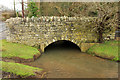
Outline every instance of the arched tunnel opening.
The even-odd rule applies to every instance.
[[[74,50],[81,51],[79,47],[80,46],[78,46],[74,43],[70,41],[66,40],[59,40],[50,44],[46,47],[45,46],[44,52],[45,52],[56,50]]]

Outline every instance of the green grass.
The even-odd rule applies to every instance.
[[[119,54],[118,51],[119,47],[120,49],[120,43],[119,45],[120,41],[107,41],[101,44],[92,46],[93,47],[89,48],[87,52],[91,54],[94,54],[100,56],[104,58],[107,58],[117,61],[119,60],[120,62],[120,55],[117,55],[120,54],[120,52]]]
[[[20,64],[18,63],[8,62],[0,61],[1,64],[2,62],[2,71],[7,72],[9,72],[13,74],[20,75],[22,77],[26,77],[35,75],[35,71],[42,71],[43,69],[38,68],[29,66],[27,65]]]
[[[12,58],[13,57],[17,57],[27,59],[33,58],[34,55],[38,53],[40,53],[36,48],[28,46],[22,44],[7,42],[6,40],[2,40],[2,43],[1,41],[0,45],[2,45],[2,57]]]

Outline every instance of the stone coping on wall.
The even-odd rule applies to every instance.
[[[62,17],[56,16],[42,16],[40,17],[34,17],[28,18],[30,17],[23,18],[19,17],[13,18],[8,19],[5,21],[6,23],[12,21],[10,20],[15,20],[13,21],[17,20],[21,20],[27,22],[33,21],[36,22],[34,21],[45,22],[49,22],[53,21],[51,22],[58,21],[56,22],[67,21],[74,21],[81,20],[88,21],[92,19],[97,19],[97,17],[75,17],[61,16]]]

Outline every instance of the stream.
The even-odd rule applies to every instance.
[[[25,64],[36,67],[42,68],[47,72],[48,78],[117,78],[118,76],[118,63],[113,61],[103,59],[93,56],[90,55],[85,53],[81,53],[80,51],[76,50],[51,50],[53,51],[49,51],[42,54],[40,58],[33,62],[27,63],[25,63]]]

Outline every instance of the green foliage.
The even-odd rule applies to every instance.
[[[36,6],[35,1],[34,3],[33,1],[29,3],[28,6],[27,10],[29,11],[28,16],[29,17],[33,17],[31,16],[37,17],[39,13],[38,11],[38,7]]]
[[[20,64],[18,63],[8,62],[0,61],[1,64],[2,62],[2,71],[9,72],[11,73],[19,76],[20,75],[22,77],[26,77],[30,76],[35,75],[35,71],[42,71],[43,69],[38,68],[29,66],[27,65]]]
[[[1,46],[2,44],[2,57],[12,58],[13,57],[17,57],[27,59],[33,58],[34,55],[40,53],[36,48],[28,46],[22,44],[7,42],[6,40],[0,40],[1,41],[3,42],[1,43],[0,44]]]
[[[88,49],[90,50],[86,51],[90,54],[94,54],[100,56],[104,58],[104,57],[107,58],[117,61],[119,60],[120,61],[119,57],[120,58],[119,52],[118,54],[118,49],[120,46],[120,44],[118,47],[118,42],[120,43],[120,41],[106,41],[106,42],[103,43],[98,45],[95,45]]]

